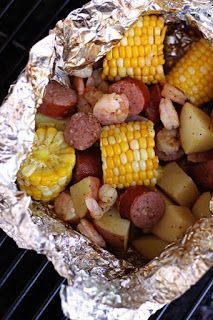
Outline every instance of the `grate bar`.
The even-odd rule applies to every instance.
[[[202,291],[198,298],[197,298],[195,303],[186,316],[185,320],[191,320],[193,315],[198,307],[201,303],[202,301],[205,297],[210,289],[211,289],[213,285],[213,281],[212,279]]]
[[[5,7],[0,14],[0,18],[2,18],[4,15],[15,1],[16,0],[11,0]]]
[[[4,285],[7,280],[13,272],[14,270],[18,265],[26,253],[28,251],[26,250],[22,251],[21,251],[12,262],[10,266],[9,266],[7,270],[0,279],[0,288]]]
[[[12,42],[13,44],[14,45],[18,48],[22,50],[26,50],[25,46],[23,45],[17,41],[14,41]],[[5,32],[0,31],[0,36],[3,38],[7,38],[8,37],[7,34],[3,33]]]
[[[158,315],[155,319],[156,320],[161,320],[162,319],[163,320],[163,318],[161,318],[164,314],[169,306],[170,305],[165,305],[162,309]]]
[[[39,33],[38,34],[34,40],[34,43],[36,43],[40,38],[43,33],[50,28],[50,27],[57,17],[65,7],[69,4],[70,0],[66,0],[63,4],[56,12],[46,25],[44,29]],[[3,80],[5,84],[7,81],[11,76],[20,66],[20,65],[28,54],[28,51],[26,51],[22,56],[20,59],[12,69],[6,74]]]
[[[6,240],[7,239],[7,235],[4,235],[0,240],[0,248]]]
[[[44,313],[46,309],[54,298],[58,293],[62,284],[65,282],[65,279],[60,279],[57,283],[53,290],[51,291],[47,297],[44,302],[41,306],[36,314],[33,318],[33,320],[39,320],[43,313]]]
[[[18,296],[7,312],[1,320],[11,320],[11,317],[14,313],[19,305],[25,297],[30,290],[34,284],[38,279],[42,273],[49,263],[50,262],[45,260],[40,266],[34,274],[32,278],[28,281],[24,288]]]
[[[4,50],[14,38],[17,33],[24,24],[28,19],[34,12],[41,3],[44,0],[38,0],[36,3],[20,23],[14,31],[10,36],[10,38],[9,36],[6,42],[5,40],[5,42],[0,49],[0,55]]]

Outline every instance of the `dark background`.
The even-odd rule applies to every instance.
[[[0,230],[0,320],[39,320],[43,319],[47,320],[52,319],[54,320],[65,319],[61,311],[59,295],[60,285],[66,282],[54,270],[51,263],[48,262],[44,256],[38,255],[33,252],[24,250],[18,249],[14,242]],[[0,103],[6,94],[10,85],[16,78],[27,62],[28,52],[31,46],[40,39],[47,34],[49,29],[54,27],[55,23],[60,19],[64,17],[72,10],[87,2],[88,1],[58,0],[0,0]],[[208,320],[213,319],[212,289],[210,289],[210,282],[213,274],[210,270],[196,285],[182,297],[164,308],[151,318],[155,320]]]

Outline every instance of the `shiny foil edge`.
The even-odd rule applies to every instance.
[[[187,19],[200,29],[210,41],[213,37],[212,1],[121,1],[100,1],[96,0],[89,3],[82,8],[72,11],[64,21],[59,21],[54,30],[45,38],[32,47],[26,69],[11,88],[8,96],[0,110],[0,225],[3,230],[16,241],[20,247],[34,250],[47,256],[61,276],[67,278],[70,286],[61,289],[62,305],[65,312],[72,320],[75,313],[75,319],[80,319],[79,304],[83,309],[83,314],[98,319],[120,319],[121,314],[124,319],[134,318],[139,320],[142,315],[144,320],[164,304],[171,301],[181,294],[200,278],[212,263],[212,246],[208,246],[204,239],[210,240],[210,230],[212,236],[212,219],[206,219],[196,224],[183,239],[182,247],[173,245],[159,259],[155,259],[144,268],[133,271],[133,266],[125,261],[120,261],[109,253],[95,246],[88,240],[71,229],[67,229],[61,222],[48,215],[53,215],[51,209],[34,202],[29,210],[30,198],[17,190],[15,183],[17,170],[30,149],[33,141],[35,123],[34,118],[37,106],[41,101],[44,89],[50,77],[64,83],[68,83],[67,72],[72,73],[76,69],[88,68],[99,59],[121,38],[125,31],[138,17],[142,13],[160,12],[164,13],[168,12],[172,13],[172,18],[177,17],[183,20]],[[177,248],[182,248],[182,253],[192,258],[183,260],[183,256],[177,256]],[[181,271],[189,275],[185,278],[180,271],[181,262],[182,266]],[[193,241],[197,244],[196,249],[190,245]],[[167,287],[170,283],[174,285],[170,291]],[[124,275],[132,271],[128,277]],[[91,304],[85,303],[90,300]]]

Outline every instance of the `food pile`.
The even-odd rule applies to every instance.
[[[166,29],[162,16],[148,15],[140,18],[126,33],[122,40],[107,54],[105,58],[94,66],[89,76],[81,71],[81,76],[70,76],[70,86],[67,87],[53,80],[49,81],[41,104],[36,115],[36,131],[32,151],[22,164],[17,176],[17,182],[21,190],[25,190],[34,200],[53,203],[57,217],[72,226],[99,246],[118,250],[125,252],[130,245],[149,260],[159,255],[169,243],[177,240],[197,219],[210,216],[209,204],[213,186],[213,46],[206,39],[201,39],[194,43],[185,55],[165,77],[163,68],[164,60],[163,52]]]

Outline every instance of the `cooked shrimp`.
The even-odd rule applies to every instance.
[[[156,136],[156,144],[158,149],[168,155],[172,154],[176,152],[180,149],[181,146],[179,138],[178,130],[176,129],[168,130],[164,128],[158,132]]]
[[[84,97],[85,96],[80,96],[78,97],[78,101],[77,108],[78,112],[83,112],[87,114],[90,113],[92,113],[92,109],[93,110],[89,103],[87,101]]]
[[[94,107],[93,112],[94,114],[101,124],[107,125],[112,124],[119,123],[123,123],[126,119],[128,115],[129,111],[129,102],[127,98],[124,94],[120,94],[113,93],[109,94],[104,94],[97,102]]]
[[[161,122],[162,122],[165,128],[169,130],[178,128],[179,126],[179,120],[177,112],[171,100],[166,98],[162,98],[160,102],[159,109]]]
[[[74,76],[72,80],[72,84],[74,89],[77,91],[78,95],[80,95],[80,96],[84,94],[85,87],[83,78],[75,76]]]
[[[164,86],[162,91],[161,94],[164,97],[170,99],[174,102],[175,102],[181,105],[184,105],[185,101],[187,100],[187,98],[183,92],[177,88],[172,85],[168,83],[167,82]]]
[[[80,223],[77,226],[77,230],[82,234],[86,236],[92,241],[96,244],[100,246],[101,247],[106,247],[106,243],[102,236],[98,233],[92,224],[86,219],[81,219]]]
[[[88,197],[86,198],[85,202],[88,209],[92,218],[97,219],[103,218],[101,217],[112,208],[116,201],[118,196],[117,191],[116,189],[107,184],[104,184],[99,190],[99,199],[98,203],[95,199]]]
[[[109,203],[112,207],[116,201],[118,196],[117,191],[116,189],[107,184],[105,184],[100,187],[98,194],[100,200],[105,203]]]
[[[98,90],[94,87],[87,87],[84,94],[84,98],[85,98],[92,108],[93,108],[97,101],[103,96],[103,92],[102,92]]]

